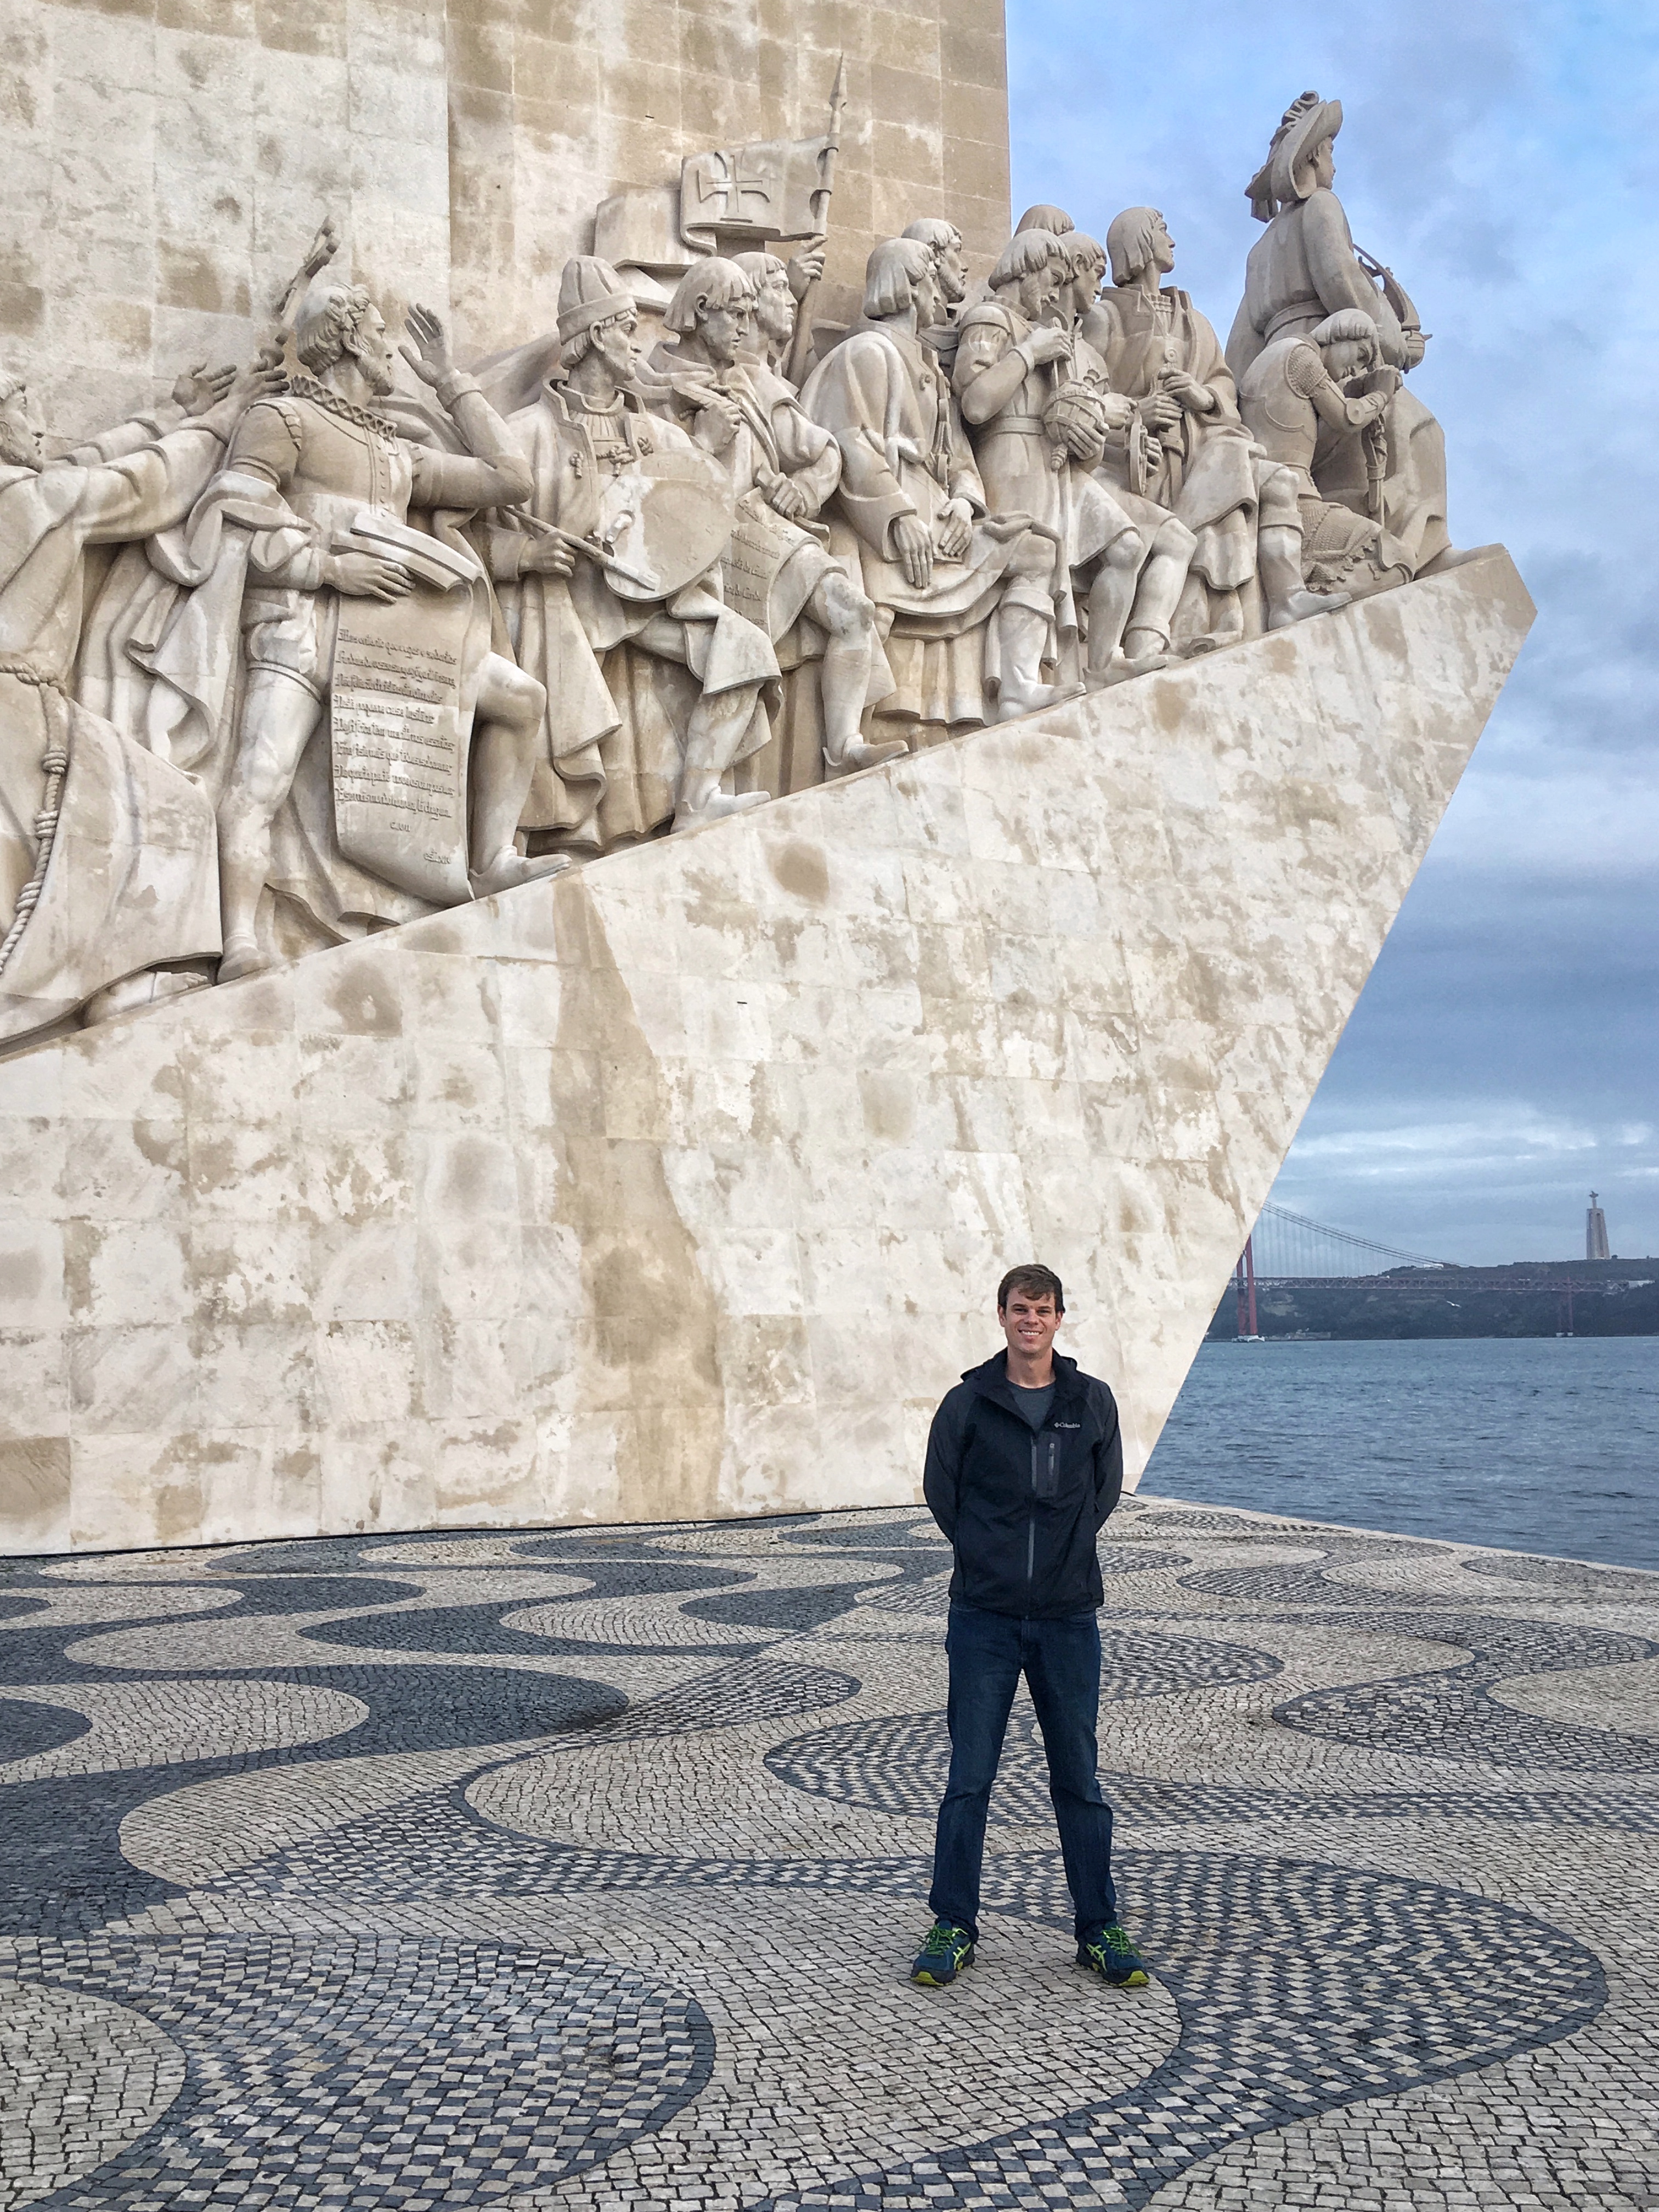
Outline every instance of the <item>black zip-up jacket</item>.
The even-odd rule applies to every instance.
[[[1109,1388],[1060,1354],[1054,1354],[1054,1394],[1041,1431],[1033,1432],[1007,1382],[1006,1350],[964,1376],[939,1407],[930,1431],[924,1482],[925,1500],[956,1554],[950,1596],[987,1610],[1022,1618],[1054,1618],[1099,1607],[1104,1600],[1096,1540],[1121,1493],[1122,1452],[1117,1407]]]

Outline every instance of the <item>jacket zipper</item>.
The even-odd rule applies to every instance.
[[[1028,1521],[1027,1594],[1028,1613],[1034,1586],[1035,1528],[1035,1507],[1037,1495],[1039,1436],[1033,1433],[1031,1443],[1031,1510]]]

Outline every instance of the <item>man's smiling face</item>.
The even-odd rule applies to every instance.
[[[1062,1319],[1051,1291],[1036,1296],[1017,1288],[1009,1292],[1006,1306],[999,1309],[999,1316],[1011,1352],[1040,1359],[1048,1352]]]

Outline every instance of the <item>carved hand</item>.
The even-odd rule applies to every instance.
[[[246,408],[258,400],[275,396],[287,388],[287,378],[279,356],[274,348],[266,348],[234,375],[223,398],[200,419],[228,418],[231,428]]]
[[[210,369],[204,361],[179,374],[172,388],[171,399],[189,418],[202,416],[226,398],[234,381],[236,371],[233,364]]]
[[[1170,369],[1164,372],[1161,380],[1165,392],[1189,413],[1208,413],[1213,404],[1209,390],[1182,369]]]
[[[1138,402],[1138,410],[1147,430],[1158,433],[1175,428],[1181,420],[1182,410],[1178,402],[1167,392],[1161,390],[1149,394]]]
[[[1102,459],[1105,448],[1104,431],[1080,420],[1073,420],[1067,422],[1064,435],[1066,446],[1072,457],[1085,465],[1092,468]]]
[[[413,588],[413,577],[401,563],[364,551],[351,551],[331,556],[325,570],[325,580],[345,596],[370,598],[388,602],[402,598]]]
[[[787,519],[797,521],[809,514],[811,504],[808,495],[788,477],[780,477],[768,493],[769,502],[775,511]]]
[[[576,556],[569,546],[556,538],[538,536],[525,544],[520,553],[520,573],[561,579],[568,577],[573,572]]]
[[[433,311],[419,304],[412,304],[406,318],[407,337],[400,343],[398,350],[422,382],[434,388],[454,370],[447,330],[441,318]]]
[[[1069,332],[1050,325],[1038,325],[1024,343],[1034,366],[1072,358],[1072,340]]]
[[[964,500],[952,499],[941,509],[938,523],[937,543],[940,556],[949,559],[959,559],[967,550],[971,540],[973,519],[971,509]]]
[[[1135,418],[1135,404],[1120,393],[1102,393],[1101,397],[1103,421],[1108,429],[1120,432],[1126,429]]]
[[[927,529],[915,515],[901,516],[893,523],[891,534],[894,549],[912,588],[925,591],[930,583],[933,560],[933,546]]]
[[[699,410],[695,421],[695,435],[712,453],[718,453],[725,451],[735,439],[743,422],[741,413],[736,404],[722,395],[712,395],[709,403]]]
[[[791,258],[786,267],[792,295],[798,303],[804,296],[809,283],[822,279],[826,262],[826,236],[819,234],[808,241],[800,252]]]

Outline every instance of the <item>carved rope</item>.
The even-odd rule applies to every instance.
[[[52,851],[61,811],[61,792],[69,762],[66,696],[61,684],[21,659],[0,654],[0,674],[8,675],[42,692],[42,711],[51,733],[41,764],[46,778],[43,805],[33,821],[39,847],[32,875],[19,893],[13,921],[0,946],[0,975],[3,972],[40,898]]]

